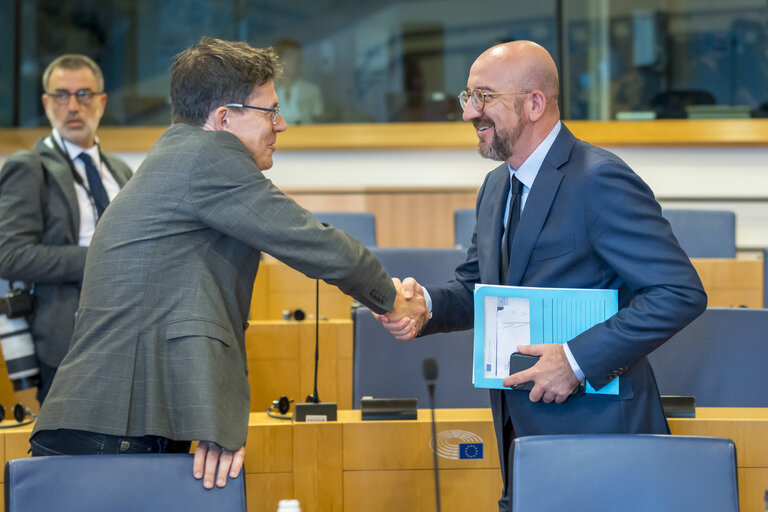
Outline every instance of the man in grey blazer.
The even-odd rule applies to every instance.
[[[0,172],[0,278],[22,282],[33,289],[36,307],[29,321],[40,369],[37,398],[43,403],[56,371],[68,348],[73,330],[88,246],[102,210],[131,176],[132,170],[116,157],[102,153],[95,135],[107,100],[102,72],[96,63],[85,55],[67,54],[57,58],[45,70],[42,81],[44,92],[42,101],[53,130],[51,135],[39,140],[31,151],[22,151],[10,156]]]
[[[262,173],[272,166],[277,135],[286,129],[273,84],[279,66],[275,53],[240,43],[206,38],[176,56],[171,68],[172,126],[163,134],[99,224],[87,258],[83,290],[72,344],[37,420],[31,443],[33,454],[187,451],[190,441],[199,440],[192,471],[207,489],[239,474],[242,465],[249,415],[249,390],[244,339],[253,285],[263,250],[310,277],[324,279],[377,312],[401,314],[405,304],[381,264],[357,239],[315,220],[312,214],[284,195]]]
[[[471,68],[466,90],[460,95],[464,120],[474,123],[482,156],[505,162],[488,174],[478,194],[476,227],[465,262],[456,269],[456,280],[427,291],[410,278],[403,281],[403,292],[423,307],[416,318],[422,334],[473,328],[473,291],[476,283],[545,287],[617,289],[620,312],[566,343],[519,346],[518,352],[541,357],[533,367],[505,378],[505,387],[533,381],[532,391],[490,390],[504,488],[499,510],[508,510],[508,452],[513,436],[585,433],[669,433],[654,376],[646,356],[701,313],[706,306],[706,296],[696,272],[678,244],[649,187],[618,157],[575,138],[559,120],[557,70],[549,53],[535,42],[519,41],[493,47],[482,54]],[[619,394],[569,396],[584,378],[598,390],[620,375]],[[411,339],[414,327],[382,316],[381,320],[398,339]]]

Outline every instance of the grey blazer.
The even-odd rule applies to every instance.
[[[9,156],[0,173],[0,278],[35,285],[36,309],[31,319],[30,325],[38,358],[48,366],[57,367],[66,353],[72,335],[85,263],[87,248],[79,246],[80,215],[71,166],[66,157],[57,149],[46,144],[46,139],[39,139],[32,151],[22,151]],[[122,161],[111,155],[104,155],[106,165],[120,186],[124,186],[132,174],[131,169]]]
[[[101,219],[88,252],[82,297],[71,349],[64,360],[38,418],[36,430],[70,428],[116,435],[158,435],[177,440],[208,440],[234,451],[245,445],[249,410],[249,391],[244,336],[261,251],[265,251],[312,278],[322,278],[379,313],[392,309],[396,290],[384,269],[362,244],[345,233],[319,223],[311,214],[283,194],[260,172],[246,147],[232,133],[205,130],[185,124],[175,124],[159,139],[133,177]]]

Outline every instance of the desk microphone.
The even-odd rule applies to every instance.
[[[315,320],[315,357],[314,380],[314,388],[313,393],[308,396],[305,403],[297,403],[294,407],[294,414],[293,419],[298,422],[315,421],[337,421],[337,404],[334,402],[322,403],[319,398],[318,389],[319,340],[319,280],[316,280],[316,297]]]
[[[422,365],[422,371],[424,378],[427,382],[427,386],[430,398],[431,418],[431,423],[433,442],[433,465],[435,485],[436,501],[436,508],[437,512],[441,512],[440,491],[438,465],[436,426],[434,400],[434,396],[435,382],[438,376],[438,367],[435,358],[428,358],[423,360]]]

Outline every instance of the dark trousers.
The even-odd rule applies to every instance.
[[[57,368],[49,366],[38,360],[38,364],[40,369],[39,380],[40,378],[37,388],[36,398],[41,406],[49,391],[56,372]]]
[[[30,440],[31,456],[72,455],[132,454],[141,453],[188,453],[192,443],[188,441],[175,441],[164,437],[147,435],[139,437],[125,436],[116,436],[78,430],[61,429],[57,430],[45,430],[37,432]]]

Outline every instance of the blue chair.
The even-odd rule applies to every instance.
[[[457,209],[454,214],[454,243],[455,247],[467,249],[471,244],[472,236],[475,228],[476,220],[476,213],[474,209]]]
[[[723,438],[629,434],[533,436],[516,438],[510,459],[512,490],[511,503],[513,511],[560,512],[567,510],[579,511],[618,510],[628,512],[708,510],[722,512],[739,512],[735,445],[732,440]]]
[[[466,251],[459,249],[433,248],[372,248],[371,251],[379,260],[390,275],[402,279],[408,277],[413,277],[420,283],[426,285],[430,284],[434,285],[443,284],[454,278],[456,267],[466,259]]]
[[[677,239],[689,258],[732,258],[736,257],[735,226],[735,214],[731,211],[664,209],[661,214],[668,220]]]
[[[35,457],[8,461],[5,470],[5,512],[136,512],[206,512],[216,510],[231,512],[246,512],[244,471],[235,479],[230,479],[224,488],[204,489],[201,481],[192,476],[192,454],[126,454]]]
[[[763,307],[768,309],[768,248],[763,249],[764,273],[764,279],[763,288],[764,292]]]
[[[359,408],[362,396],[372,396],[376,398],[418,398],[420,407],[429,407],[429,396],[422,375],[422,361],[426,358],[435,358],[438,364],[439,374],[435,392],[435,406],[445,408],[460,408],[489,407],[489,396],[487,390],[474,388],[472,384],[472,361],[473,331],[435,334],[406,343],[395,340],[373,317],[367,308],[357,308],[353,314],[354,329],[353,406]],[[413,277],[422,285],[443,284],[454,277],[456,268],[466,257],[465,251],[459,249],[387,248],[372,248],[373,253],[391,276],[400,278]]]
[[[768,343],[766,337],[768,330],[768,309],[726,308],[708,308],[704,313],[649,355],[661,395],[686,395],[695,397],[697,406],[710,407],[768,407],[768,374],[765,369],[768,358]]]
[[[318,221],[329,224],[338,229],[346,232],[363,243],[366,247],[376,247],[377,243],[375,224],[375,218],[372,213],[364,212],[313,212],[313,214]]]
[[[418,407],[427,409],[430,405],[428,390],[422,374],[422,361],[427,358],[434,358],[438,366],[438,377],[435,388],[435,408],[485,408],[490,406],[488,389],[475,389],[472,383],[473,330],[431,335],[408,342],[397,341],[372,315],[368,308],[360,307],[353,312],[354,336],[353,380],[353,408],[360,408],[360,399],[365,396],[377,398],[418,398]]]

